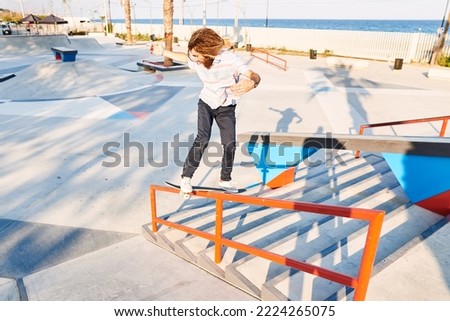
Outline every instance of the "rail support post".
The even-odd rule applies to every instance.
[[[216,211],[215,232],[215,263],[218,264],[221,262],[222,258],[222,235],[223,213],[223,200],[221,199],[216,199]]]

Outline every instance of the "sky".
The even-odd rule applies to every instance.
[[[445,14],[445,10],[449,0],[174,0],[174,19],[199,19],[203,18],[203,5],[206,1],[206,15],[207,19],[230,18],[248,19],[255,18],[263,19],[268,18],[305,19],[411,19],[442,20]],[[74,16],[84,16],[97,19],[105,14],[105,8],[111,8],[112,19],[124,19],[124,11],[119,0],[0,0],[0,8],[7,9],[19,12],[30,13],[46,15],[52,13],[63,17]],[[163,17],[162,0],[130,0],[132,7],[132,19],[159,19]]]

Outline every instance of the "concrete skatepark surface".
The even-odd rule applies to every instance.
[[[78,38],[57,37],[34,41],[27,50],[13,40],[0,54],[0,74],[14,73],[15,77],[0,83],[0,135],[1,139],[0,198],[0,253],[3,259],[0,268],[0,300],[64,301],[73,300],[258,300],[254,296],[242,291],[146,240],[140,228],[150,221],[148,185],[178,181],[187,146],[174,153],[170,143],[188,141],[195,131],[197,101],[201,83],[191,71],[176,71],[169,73],[149,73],[138,69],[136,61],[152,58],[146,45],[116,46],[114,37]],[[391,63],[371,61],[365,69],[328,66],[324,59],[311,60],[300,56],[283,56],[288,62],[288,71],[282,71],[240,52],[254,70],[262,75],[261,85],[243,97],[237,111],[238,131],[271,131],[356,133],[362,123],[449,115],[450,82],[427,79],[428,66],[404,65],[402,70],[393,70]],[[448,223],[435,235],[429,237],[372,279],[369,287],[368,300],[450,300],[450,244]],[[411,126],[373,130],[380,134],[437,136],[439,124],[425,123]],[[55,62],[49,48],[55,45],[64,45],[79,49],[76,63]],[[238,165],[233,177],[242,188],[260,182],[257,173]],[[212,185],[217,179],[217,167],[202,166],[195,175],[194,184]],[[191,206],[180,197],[163,205],[162,210],[170,211]],[[294,109],[299,118],[284,118],[278,110]],[[237,160],[245,162],[249,159],[238,153]],[[212,141],[219,141],[216,130]],[[316,95],[328,91],[330,96]]]

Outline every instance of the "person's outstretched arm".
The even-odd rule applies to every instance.
[[[165,50],[161,44],[157,43],[153,43],[152,45],[151,43],[152,48],[151,53],[157,55],[161,55],[168,58],[182,62],[187,63],[188,61],[188,57],[186,53],[182,52],[177,52],[166,50]]]

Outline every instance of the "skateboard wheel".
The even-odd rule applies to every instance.
[[[185,193],[181,191],[178,193],[186,200],[190,198],[190,195],[187,193]]]

